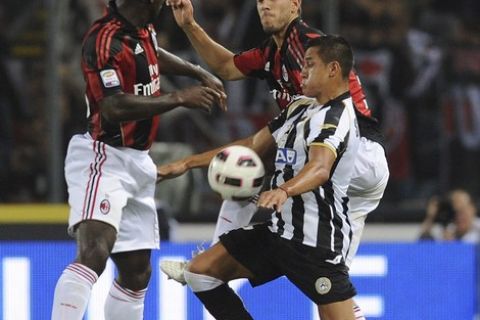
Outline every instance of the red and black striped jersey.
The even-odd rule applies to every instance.
[[[279,50],[272,36],[260,46],[238,54],[234,56],[234,62],[237,68],[244,74],[248,76],[266,80],[269,86],[270,90],[280,109],[283,110],[292,100],[295,96],[302,95],[301,80],[301,72],[304,62],[305,49],[311,39],[324,35],[324,33],[309,26],[298,17],[288,26],[282,46]],[[373,117],[367,103],[365,94],[356,73],[352,70],[349,77],[350,87],[350,93],[354,102],[359,122],[360,130],[362,135],[372,140],[383,144],[383,137],[379,130],[377,120]]]
[[[93,139],[103,142],[115,147],[128,147],[141,150],[149,149],[156,134],[159,120],[158,116],[138,121],[130,121],[118,123],[111,123],[104,118],[99,107],[99,103],[103,98],[120,93],[124,93],[147,96],[160,96],[160,77],[157,56],[157,46],[155,32],[152,25],[141,28],[137,28],[131,24],[117,12],[114,2],[111,2],[106,14],[91,26],[84,39],[82,51],[82,70],[86,83],[86,91],[88,126],[88,130]]]

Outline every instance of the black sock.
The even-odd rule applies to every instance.
[[[211,290],[199,292],[195,292],[195,294],[200,300],[215,319],[220,320],[253,320],[252,316],[248,312],[245,308],[241,299],[227,284],[222,284],[222,285]]]

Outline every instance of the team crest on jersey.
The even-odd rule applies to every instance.
[[[101,201],[100,205],[100,209],[101,213],[105,215],[109,213],[111,206],[109,200],[105,199]]]
[[[325,295],[326,294],[331,290],[332,284],[329,278],[325,277],[321,277],[317,279],[315,283],[315,288],[317,292],[321,295]]]
[[[296,164],[297,158],[297,154],[296,150],[288,148],[278,148],[277,151],[276,158],[275,162],[281,164],[292,165]]]
[[[109,88],[116,87],[120,85],[120,81],[118,76],[115,70],[113,69],[107,69],[100,72],[100,76],[102,80],[103,84],[105,88]]]

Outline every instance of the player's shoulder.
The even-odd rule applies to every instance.
[[[312,39],[325,35],[325,33],[320,30],[313,27],[307,24],[307,23],[300,19],[296,24],[295,27],[297,33],[302,43],[305,45]]]
[[[94,66],[101,67],[97,65],[102,62],[105,63],[110,58],[121,52],[123,39],[122,24],[119,20],[102,18],[96,21],[85,35],[82,48],[82,55],[85,62],[92,67]]]
[[[316,104],[316,99],[307,97],[308,96],[298,95],[300,96],[295,96],[292,100],[287,106],[287,117],[290,117],[297,109],[302,108],[308,107],[312,105]]]

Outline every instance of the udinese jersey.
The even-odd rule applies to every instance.
[[[129,147],[134,149],[143,150],[149,149],[156,134],[159,120],[159,116],[137,121],[129,121],[118,123],[109,122],[102,114],[98,103],[106,97],[121,93],[148,96],[160,96],[160,77],[157,56],[158,47],[154,30],[152,24],[141,28],[136,28],[118,13],[115,4],[112,0],[105,15],[91,26],[84,39],[82,51],[82,70],[86,83],[86,92],[88,127],[88,131],[94,140],[98,140],[115,147]]]
[[[235,55],[234,60],[235,65],[244,75],[266,80],[271,92],[281,111],[291,102],[294,97],[302,95],[301,80],[301,71],[304,64],[304,57],[307,45],[310,40],[324,35],[324,33],[309,26],[298,17],[289,25],[281,48],[279,50],[272,36],[268,39],[260,46]],[[358,77],[354,71],[349,74],[350,93],[354,102],[360,128],[361,135],[373,141],[384,144],[384,139],[379,127],[378,121],[373,117],[367,103],[365,94]]]
[[[297,98],[273,120],[268,125],[269,129],[278,146],[275,162],[275,172],[272,178],[272,189],[295,177],[309,161],[309,151],[311,146],[319,145],[329,148],[336,156],[329,180],[321,186],[297,196],[289,197],[284,204],[281,212],[273,212],[271,220],[270,230],[284,238],[309,246],[329,250],[344,258],[348,252],[352,235],[348,214],[348,202],[347,191],[353,172],[353,163],[357,153],[360,136],[352,99],[348,91],[335,99],[328,102],[323,106],[318,104],[315,100],[302,97]]]

